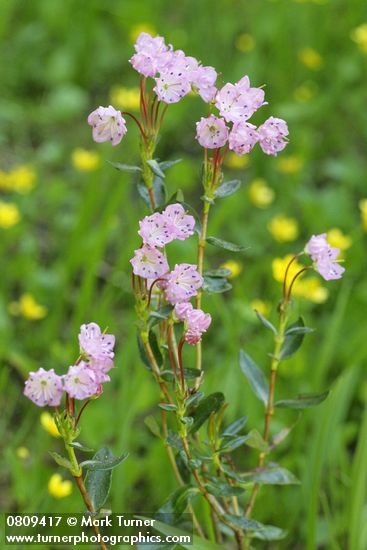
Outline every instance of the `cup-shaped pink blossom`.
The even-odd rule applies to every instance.
[[[232,130],[229,135],[229,149],[233,150],[237,155],[242,156],[250,152],[258,141],[259,139],[258,135],[256,131],[256,127],[252,124],[245,122],[238,122],[234,123]]]
[[[170,242],[176,237],[174,228],[170,220],[164,214],[158,213],[154,213],[154,214],[147,216],[139,222],[140,229],[138,233],[142,238],[144,243],[153,247],[157,246],[159,247],[163,247]]]
[[[313,235],[306,245],[305,248],[305,252],[310,255],[313,260],[316,260],[318,256],[328,250],[330,246],[327,241],[327,237],[326,233],[317,235]]]
[[[155,79],[156,84],[154,88],[153,88],[160,101],[170,104],[179,102],[182,98],[190,92],[191,88],[190,82],[187,75],[184,71],[172,69],[168,69],[160,73],[159,77]]]
[[[201,66],[191,73],[191,83],[193,88],[201,97],[205,102],[209,102],[213,100],[217,92],[215,84],[217,77],[217,72],[213,67],[209,66]]]
[[[206,118],[202,118],[196,125],[196,138],[201,146],[208,149],[216,149],[225,145],[228,140],[229,130],[225,123],[224,119],[216,117],[214,114]]]
[[[166,45],[163,37],[160,36],[152,37],[149,33],[143,32],[138,37],[135,46],[135,53],[130,60],[130,62],[135,70],[146,77],[153,77],[171,62],[172,57],[172,49]]]
[[[265,104],[264,99],[265,95],[263,90],[260,88],[251,88],[249,78],[245,76],[236,84],[227,83],[216,95],[216,105],[220,113],[225,119],[228,122],[244,121],[250,118],[258,108]]]
[[[96,360],[107,358],[113,359],[114,355],[113,349],[115,344],[115,336],[110,334],[106,334],[102,332],[98,324],[93,322],[88,324],[84,324],[80,327],[79,340],[80,348],[83,355],[86,355]]]
[[[133,267],[134,274],[147,279],[155,279],[162,276],[168,272],[169,268],[166,256],[161,252],[155,248],[148,245],[143,245],[141,248],[136,250],[133,257],[130,261]]]
[[[176,264],[174,270],[165,276],[166,284],[165,293],[168,301],[172,304],[176,304],[180,302],[186,302],[190,300],[190,298],[196,295],[198,290],[203,284],[203,277],[198,273],[196,265],[183,263],[184,264]]]
[[[70,397],[80,400],[86,399],[98,393],[100,385],[92,369],[90,369],[86,363],[81,363],[70,367],[66,375],[64,375],[64,388]]]
[[[326,234],[313,235],[306,245],[305,248],[305,253],[309,255],[314,262],[314,267],[325,280],[331,280],[340,279],[345,270],[345,268],[340,265],[337,260],[340,253],[340,249],[331,247],[326,238]]]
[[[103,142],[110,141],[114,147],[119,144],[126,133],[127,133],[126,122],[122,116],[120,111],[115,110],[112,106],[106,107],[100,106],[88,116],[88,124],[93,128],[92,132],[94,141],[99,142]]]
[[[269,117],[258,129],[259,142],[263,152],[269,155],[276,156],[278,152],[282,151],[286,146],[288,142],[286,138],[289,133],[287,123],[281,119],[273,117]]]
[[[35,372],[30,372],[28,378],[25,383],[24,394],[27,397],[37,405],[43,407],[47,405],[52,406],[57,406],[60,404],[62,395],[64,391],[61,377],[56,374],[53,368],[47,371],[42,368]]]
[[[167,206],[163,213],[164,217],[169,220],[174,232],[174,239],[182,240],[186,239],[194,233],[195,220],[193,216],[187,214],[184,208],[181,204],[178,203]]]

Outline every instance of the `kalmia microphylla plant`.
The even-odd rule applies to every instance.
[[[283,362],[294,355],[311,329],[305,326],[302,318],[292,319],[292,290],[297,277],[314,268],[325,280],[339,279],[345,270],[338,261],[339,250],[328,245],[325,234],[311,236],[303,251],[294,253],[285,271],[277,327],[256,311],[259,321],[273,334],[274,346],[270,353],[270,365],[260,369],[247,352],[240,350],[240,370],[256,396],[264,405],[264,427],[260,430],[245,431],[247,416],[242,416],[228,425],[225,416],[228,405],[222,392],[205,395],[202,341],[216,323],[202,307],[203,295],[210,304],[210,294],[230,291],[229,270],[213,266],[204,270],[206,244],[236,252],[243,250],[243,246],[208,235],[209,213],[217,201],[239,191],[240,181],[224,181],[223,161],[229,150],[240,156],[249,154],[258,143],[265,155],[276,155],[287,146],[288,127],[284,120],[271,116],[257,128],[248,119],[266,103],[263,87],[253,87],[247,75],[234,84],[217,85],[217,71],[167,44],[162,37],[140,33],[130,63],[140,75],[140,116],[118,111],[112,106],[96,108],[88,117],[94,140],[118,145],[128,131],[127,118],[132,119],[140,131],[140,166],[112,163],[118,170],[136,173],[139,177],[138,191],[150,210],[136,227],[142,243],[131,257],[132,285],[137,318],[138,346],[142,361],[156,382],[161,426],[153,416],[146,421],[153,433],[161,438],[178,486],[159,511],[174,511],[174,528],[183,530],[182,515],[185,509],[192,514],[197,543],[215,533],[216,542],[211,541],[212,549],[236,546],[243,550],[254,546],[253,539],[276,540],[286,537],[286,531],[278,527],[263,524],[252,518],[258,493],[264,484],[284,485],[298,483],[296,477],[270,457],[292,429],[273,434],[272,419],[276,409],[286,408],[298,411],[321,403],[329,392],[299,396],[276,402],[275,394],[277,373]],[[102,333],[97,324],[82,325],[79,337],[81,353],[75,364],[62,376],[42,369],[29,375],[24,394],[38,405],[55,407],[55,419],[70,459],[52,453],[57,463],[68,468],[78,483],[88,510],[98,512],[107,498],[111,469],[127,456],[113,458],[107,449],[100,450],[92,460],[78,463],[74,451],[87,451],[78,442],[80,417],[87,403],[96,398],[102,398],[102,384],[109,380],[108,373],[113,366],[114,336]],[[179,161],[162,161],[154,155],[168,106],[182,100],[190,92],[200,96],[209,114],[192,123],[193,137],[203,149],[202,198],[201,217],[185,202],[181,192],[172,192],[168,199],[165,172]],[[197,254],[190,263],[171,264],[170,259],[170,242],[197,239]],[[258,454],[251,470],[243,471],[237,461],[239,447],[246,453]],[[102,498],[93,499],[87,489],[94,486],[93,472],[106,472],[100,478]],[[212,527],[200,523],[200,499],[205,500],[211,511]],[[195,346],[195,364],[187,360],[186,346]],[[295,275],[291,268],[302,257],[305,263]],[[170,525],[161,525],[162,533],[169,534]],[[75,402],[85,400],[77,415]],[[84,467],[88,471],[85,484],[81,476]],[[60,412],[60,404],[65,394],[65,408]]]

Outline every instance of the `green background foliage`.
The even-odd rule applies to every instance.
[[[217,200],[209,224],[209,234],[250,248],[238,253],[207,246],[206,267],[214,268],[235,257],[244,267],[229,293],[204,296],[204,306],[213,316],[213,325],[204,339],[205,392],[223,391],[229,403],[226,422],[247,414],[249,428],[262,428],[263,408],[239,370],[238,349],[243,346],[267,372],[271,339],[251,308],[252,300],[260,299],[274,304],[268,316],[274,323],[281,286],[272,279],[271,260],[300,250],[308,236],[337,226],[354,241],[346,254],[345,279],[329,284],[330,297],[324,305],[301,299],[294,300],[294,317],[300,312],[316,331],[307,337],[301,351],[285,363],[279,373],[276,400],[292,399],[299,394],[332,390],[327,400],[316,408],[304,411],[291,435],[276,452],[276,461],[296,474],[302,486],[268,487],[260,493],[256,507],[256,519],[287,529],[289,537],[270,546],[258,540],[258,548],[356,550],[367,548],[366,464],[367,452],[365,309],[367,300],[365,238],[357,202],[366,195],[367,156],[366,55],[351,38],[352,29],[367,21],[365,0],[294,1],[288,0],[205,0],[201,1],[71,0],[2,0],[0,7],[1,64],[0,141],[0,169],[4,171],[25,163],[37,170],[37,184],[29,194],[2,195],[1,199],[16,202],[23,219],[11,229],[1,229],[0,326],[1,455],[0,464],[1,493],[0,504],[2,511],[79,511],[82,504],[75,488],[71,496],[56,501],[47,491],[47,483],[56,467],[46,450],[61,450],[61,442],[48,436],[39,423],[40,410],[22,396],[23,381],[29,371],[43,366],[62,374],[78,355],[77,335],[80,323],[95,321],[117,336],[116,366],[102,396],[87,408],[81,424],[83,443],[95,449],[108,444],[116,456],[127,450],[131,456],[114,472],[109,504],[115,512],[155,511],[176,487],[160,440],[152,435],[143,420],[150,415],[158,416],[156,387],[137,353],[129,260],[138,244],[137,221],[147,212],[137,192],[135,175],[114,170],[106,161],[138,164],[137,132],[129,120],[129,134],[117,148],[94,144],[85,118],[97,105],[109,105],[112,86],[136,87],[139,78],[128,62],[133,50],[132,31],[137,24],[150,25],[170,43],[218,69],[220,82],[233,81],[248,73],[254,85],[266,84],[267,105],[254,117],[259,123],[272,113],[289,121],[290,143],[284,155],[298,155],[303,165],[295,174],[279,170],[278,160],[254,151],[248,168],[239,171],[226,167],[226,180],[240,179],[244,185],[234,196]],[[168,110],[158,152],[160,159],[184,159],[167,172],[166,181],[170,195],[180,187],[188,201],[199,211],[201,150],[194,138],[196,121],[207,112],[200,98],[189,97]],[[12,316],[7,306],[27,291],[48,308],[48,316],[38,321]],[[267,229],[268,221],[280,213],[297,219],[301,231],[297,242],[277,243]],[[248,183],[262,177],[275,192],[275,201],[266,209],[255,208],[249,199]],[[103,160],[100,168],[88,174],[76,170],[71,161],[72,151],[79,146],[98,152]],[[185,243],[172,244],[170,261],[194,262],[196,242],[194,237]],[[311,47],[321,54],[322,66],[316,71],[300,62],[299,51]],[[294,423],[298,412],[278,409],[273,424],[275,433]],[[234,456],[243,468],[255,466],[257,452],[240,447]],[[244,32],[252,36],[254,47],[247,52],[238,50],[238,39]],[[21,445],[29,449],[29,457],[21,460],[16,451]],[[186,350],[187,367],[194,355]]]

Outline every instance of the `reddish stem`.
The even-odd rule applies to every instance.
[[[148,307],[150,306],[152,293],[153,287],[158,281],[165,280],[162,278],[158,278],[153,281],[149,290],[148,299]]]
[[[82,408],[81,408],[76,420],[75,424],[75,428],[76,428],[78,424],[80,419],[83,412],[87,406],[91,401],[90,399],[83,404]]]
[[[175,380],[177,379],[177,375],[175,359],[172,350],[171,345],[172,327],[172,326],[169,322],[167,332],[167,341],[168,349],[170,360],[174,375]]]
[[[134,275],[133,269],[131,273],[132,277],[132,287],[134,295],[136,294],[135,278],[135,273]]]
[[[299,253],[292,258],[288,264],[284,275],[283,288],[283,303],[284,303],[286,299],[287,289],[287,280],[288,274],[290,267],[295,260],[299,257]]]
[[[181,381],[182,385],[182,390],[184,393],[185,389],[185,382],[183,370],[182,361],[182,350],[185,340],[184,335],[182,335],[178,345],[178,360],[180,372]]]
[[[294,277],[289,288],[288,294],[287,297],[287,302],[289,302],[291,298],[291,294],[293,286],[296,281],[297,278],[304,272],[310,269],[309,265],[308,267],[305,267],[298,272]]]
[[[69,412],[69,395],[70,394],[66,393],[65,398],[65,407],[68,412]]]
[[[134,121],[137,125],[145,142],[147,138],[142,126],[138,120],[132,113],[123,111],[125,112],[120,113],[123,115],[130,116]]]

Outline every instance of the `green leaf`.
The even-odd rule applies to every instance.
[[[299,330],[299,329],[303,330],[305,328],[303,319],[300,316],[299,319],[293,324],[288,327],[285,334],[285,338],[280,351],[280,359],[283,360],[288,358],[292,356],[298,350],[302,343],[304,338],[305,333]]]
[[[164,305],[157,310],[150,313],[150,317],[152,317],[159,320],[164,320],[168,319],[173,309],[172,305]]]
[[[177,406],[175,404],[163,403],[159,403],[158,406],[162,409],[169,412],[173,412],[177,410]]]
[[[216,278],[212,277],[204,276],[203,290],[211,294],[218,293],[222,293],[228,291],[232,288],[232,286],[226,279],[222,278]]]
[[[145,426],[146,425],[153,435],[154,435],[159,438],[161,438],[161,435],[160,428],[156,419],[151,414],[144,419]]]
[[[149,160],[147,160],[147,163],[150,167],[155,175],[163,179],[165,178],[165,175],[160,166],[157,160],[153,159]]]
[[[287,408],[301,410],[315,406],[323,402],[329,395],[330,391],[326,391],[319,394],[300,394],[297,398],[288,400],[281,400],[275,403],[275,406],[281,408]]]
[[[175,521],[179,520],[182,515],[186,511],[187,507],[190,502],[195,496],[199,494],[199,488],[186,485],[178,489],[167,499],[163,505],[159,510],[159,513],[173,513],[175,517]]]
[[[243,480],[246,482],[257,483],[263,485],[285,485],[300,484],[299,480],[288,470],[284,468],[275,465],[243,475]]]
[[[315,329],[309,327],[303,326],[294,326],[289,328],[285,331],[285,335],[298,334],[307,334],[311,333],[315,331]]]
[[[85,452],[94,452],[94,449],[90,448],[87,447],[78,442],[74,441],[76,442],[73,442],[69,443],[69,446],[73,447],[80,451]]]
[[[57,464],[65,468],[70,469],[73,467],[73,466],[70,460],[56,452],[52,451],[48,451],[50,455],[54,460]]]
[[[167,438],[166,439],[166,443],[173,448],[178,451],[180,451],[183,449],[183,445],[181,440],[177,433],[170,430],[168,430]]]
[[[275,334],[277,334],[277,331],[273,324],[263,316],[260,312],[255,309],[254,311],[258,318],[264,326]]]
[[[200,537],[191,534],[176,527],[173,527],[157,520],[155,520],[154,525],[155,529],[167,536],[178,537],[187,536],[191,536],[191,543],[180,542],[180,546],[188,550],[223,550],[223,546],[219,545],[212,541],[206,540]],[[136,516],[142,519],[149,519],[142,516]]]
[[[153,182],[153,189],[156,201],[157,207],[160,207],[165,204],[166,200],[166,189],[163,180],[156,175]],[[145,184],[140,181],[137,185],[139,194],[144,201],[147,206],[151,207],[150,199],[149,195],[148,190]]]
[[[93,459],[85,461],[79,464],[83,468],[94,471],[95,470],[110,470],[116,467],[128,457],[128,453],[124,453],[117,457],[112,456],[111,451],[107,448],[102,448],[99,453],[98,459],[93,458]]]
[[[110,491],[112,478],[112,470],[88,470],[85,479],[85,486],[93,505],[94,509],[97,511],[103,506],[106,501]],[[93,460],[97,462],[105,459],[106,457],[113,458],[112,451],[108,448],[102,448],[94,455]]]
[[[139,354],[142,361],[145,366],[150,369],[152,368],[148,357],[145,350],[139,331],[137,334],[137,338],[138,348]]]
[[[248,534],[252,537],[257,538],[263,540],[280,540],[284,538],[287,533],[283,530],[279,528],[269,525],[265,525],[255,520],[245,518],[240,516],[236,516],[232,514],[225,514],[225,518],[235,525],[244,529],[251,532]]]
[[[151,330],[149,333],[149,342],[158,366],[161,366],[163,363],[163,358],[158,342],[157,337],[154,331]]]
[[[214,246],[225,249],[230,251],[237,252],[243,251],[247,249],[249,247],[245,247],[241,245],[238,245],[234,243],[226,241],[225,240],[214,237],[208,237],[206,240],[208,243]]]
[[[218,268],[216,269],[212,269],[204,270],[203,276],[205,277],[216,278],[225,278],[229,277],[232,273],[230,269],[224,268]]]
[[[243,435],[245,436],[241,436],[235,437],[230,439],[226,438],[224,443],[219,450],[220,453],[228,453],[241,446],[246,443],[250,436],[248,435]]]
[[[115,168],[118,170],[132,173],[133,172],[142,172],[141,166],[140,168],[139,166],[127,165],[125,164],[108,161],[106,161],[110,164]]]
[[[186,402],[187,409],[192,411],[204,397],[204,393],[199,391],[188,397],[187,401]]]
[[[164,171],[176,165],[182,161],[182,159],[178,159],[176,160],[159,162],[159,166],[162,171]]]
[[[230,180],[232,181],[224,182],[220,187],[219,186],[215,192],[215,196],[219,198],[223,198],[231,195],[235,193],[241,186],[241,181],[239,180]]]
[[[217,412],[222,406],[224,402],[224,396],[221,392],[216,392],[202,399],[198,406],[192,414],[194,420],[191,429],[191,433],[195,433],[205,422],[213,412]]]
[[[222,436],[223,437],[236,435],[245,425],[247,422],[248,418],[247,416],[243,416],[233,422],[223,431]]]
[[[260,451],[261,452],[268,452],[269,450],[269,446],[265,441],[261,435],[257,430],[253,429],[247,435],[247,439],[245,443],[248,447],[254,448]]]
[[[240,367],[243,373],[246,377],[256,396],[266,405],[268,400],[269,390],[268,384],[263,373],[252,359],[247,353],[240,349]]]
[[[232,486],[224,482],[217,480],[213,480],[213,482],[205,485],[207,491],[217,497],[222,497],[239,496],[244,492],[244,488],[240,487]]]
[[[190,368],[183,368],[183,371],[185,379],[190,380],[198,378],[202,375],[202,371],[198,369]],[[161,372],[161,375],[163,379],[169,381],[173,381],[174,379],[174,375],[172,371],[173,370],[165,370]]]

